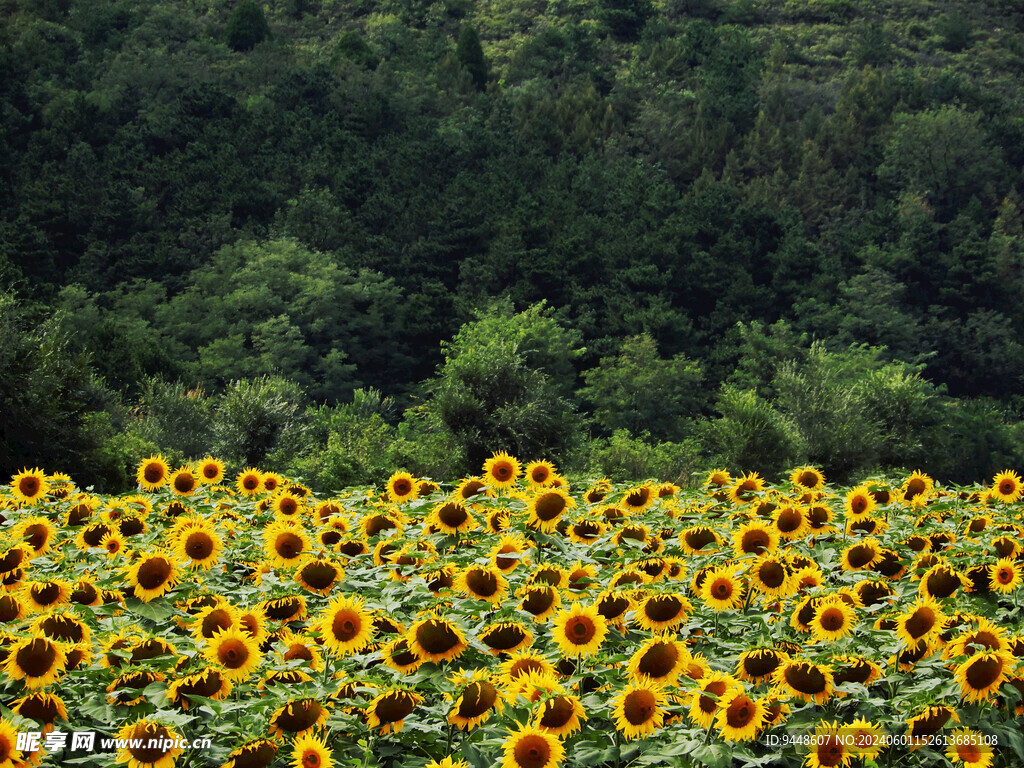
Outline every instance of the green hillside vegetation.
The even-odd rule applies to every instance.
[[[971,3],[868,0],[583,0],[172,2],[153,0],[0,0],[0,474],[39,464],[113,492],[129,486],[140,455],[158,451],[177,463],[206,453],[302,476],[326,492],[348,484],[379,482],[397,466],[440,478],[474,472],[494,449],[616,478],[651,476],[682,483],[714,464],[776,473],[810,461],[838,483],[884,467],[923,468],[941,479],[967,483],[1024,463],[1024,200],[1023,10],[1010,0]]]

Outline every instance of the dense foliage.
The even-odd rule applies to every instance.
[[[673,480],[717,459],[766,470],[810,459],[844,479],[879,466],[920,464],[944,479],[972,480],[1020,460],[1020,389],[1024,372],[1024,219],[1022,215],[1024,14],[1009,0],[974,3],[843,0],[618,0],[533,2],[275,0],[269,3],[66,0],[4,0],[0,39],[0,282],[12,296],[0,305],[3,328],[22,327],[24,354],[3,354],[0,471],[40,463],[82,468],[82,478],[121,488],[141,444],[185,459],[215,438],[157,426],[175,410],[194,408],[195,429],[215,430],[226,457],[253,456],[231,422],[229,400],[271,388],[295,413],[280,417],[302,436],[251,445],[281,466],[321,472],[336,455],[334,482],[372,480],[394,463],[444,476],[478,463],[483,445],[531,456],[557,449],[561,462],[630,476],[638,468]],[[509,398],[476,375],[470,328],[490,315],[512,318],[541,302],[566,365],[553,372],[491,324],[485,344],[508,375]],[[341,410],[372,389],[385,408]]]

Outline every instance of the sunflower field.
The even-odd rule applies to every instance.
[[[988,487],[942,488],[920,471],[899,479],[872,478],[853,488],[831,488],[818,468],[797,467],[786,482],[770,486],[758,475],[713,471],[698,489],[659,484],[568,483],[547,460],[527,464],[499,452],[476,475],[446,486],[397,471],[384,487],[319,499],[301,483],[250,467],[226,479],[224,463],[212,457],[174,471],[160,455],[139,463],[137,494],[104,497],[76,487],[71,477],[25,468],[0,494],[3,536],[0,540],[0,768],[33,765],[223,766],[227,768],[365,766],[511,768],[663,766],[1024,766],[1024,626],[1022,622],[1022,481],[1014,471],[1001,472]]]

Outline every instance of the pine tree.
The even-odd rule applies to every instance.
[[[477,90],[484,90],[488,79],[488,68],[478,34],[470,25],[463,25],[460,31],[456,49],[456,56],[458,60],[471,76]]]
[[[244,0],[233,12],[227,24],[226,32],[227,42],[230,47],[237,51],[246,51],[250,50],[269,36],[269,27],[262,9],[259,5],[251,0]]]

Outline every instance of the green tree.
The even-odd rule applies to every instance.
[[[280,374],[296,381],[319,401],[344,401],[360,384],[384,385],[399,377],[409,358],[401,335],[402,323],[401,293],[391,281],[368,269],[353,270],[339,264],[332,256],[307,249],[294,240],[286,239],[259,244],[245,242],[219,249],[208,264],[190,273],[187,288],[159,309],[156,321],[171,340],[185,371],[213,392],[230,380]]]
[[[261,6],[252,0],[243,0],[235,9],[229,19],[226,28],[226,37],[228,45],[236,51],[248,51],[270,36],[269,26]]]
[[[925,194],[927,203],[942,211],[940,218],[947,220],[974,195],[991,200],[994,183],[1000,176],[1000,154],[992,146],[981,123],[981,117],[958,106],[947,105],[940,108],[912,114],[904,113],[894,116],[895,129],[885,151],[883,164],[879,168],[880,177],[896,184],[901,189]]]
[[[778,475],[800,462],[805,454],[798,428],[791,420],[753,390],[742,390],[726,384],[721,391],[714,408],[720,414],[719,418],[704,422],[701,429],[704,444],[716,461],[733,471],[758,472],[770,478]]]
[[[0,294],[0,476],[9,477],[25,467],[39,466],[49,472],[67,472],[82,486],[97,484],[114,491],[122,490],[125,482],[124,457],[112,442],[116,429],[118,402],[91,369],[87,355],[78,349],[66,327],[63,315],[27,308],[9,294]]]
[[[456,48],[456,57],[460,64],[470,75],[476,88],[480,90],[485,90],[488,77],[488,69],[483,50],[478,34],[474,28],[467,24],[463,24],[460,30]]]
[[[541,302],[515,315],[508,303],[502,303],[479,315],[477,320],[464,325],[452,341],[443,345],[445,362],[426,388],[429,398],[419,409],[444,433],[451,446],[465,457],[465,471],[478,471],[484,460],[496,451],[506,451],[524,460],[545,457],[562,461],[581,435],[579,419],[568,396],[576,376],[571,363],[583,351],[576,347],[578,337],[562,328]]]
[[[665,360],[659,356],[656,343],[650,335],[644,334],[625,339],[617,356],[602,358],[597,366],[584,373],[585,386],[579,390],[579,395],[593,405],[596,422],[607,432],[624,429],[635,435],[646,433],[659,440],[678,440],[685,432],[685,419],[697,416],[702,404],[701,385],[702,375],[700,365],[681,354]]]
[[[255,466],[269,460],[274,466],[282,466],[298,454],[303,445],[304,415],[304,394],[294,382],[277,377],[262,377],[257,379],[231,382],[224,394],[218,399],[213,419],[214,449],[218,456],[233,463]]]

